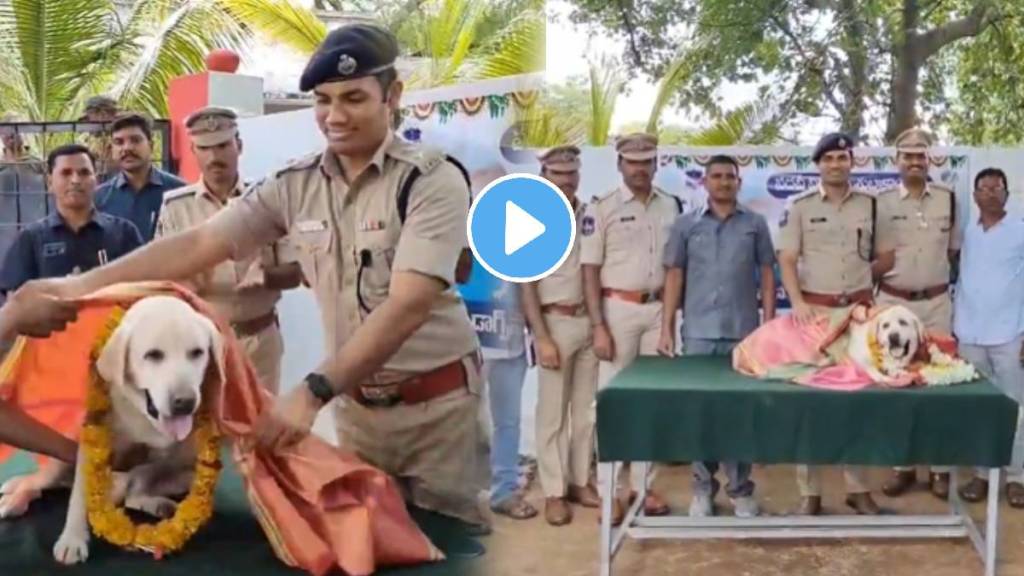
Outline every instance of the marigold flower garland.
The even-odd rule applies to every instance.
[[[195,473],[189,493],[178,506],[173,517],[154,524],[135,524],[122,508],[115,506],[110,497],[112,486],[111,454],[112,438],[106,417],[111,405],[108,386],[96,369],[96,362],[107,342],[122,320],[125,310],[117,306],[111,314],[92,350],[86,421],[81,438],[86,451],[84,465],[87,512],[90,526],[97,536],[122,548],[143,550],[151,553],[159,560],[164,554],[178,551],[213,516],[214,492],[221,468],[220,459],[219,434],[209,412],[203,408],[196,416],[196,427],[193,435],[197,452]]]
[[[928,349],[929,361],[917,367],[916,372],[919,379],[927,386],[946,386],[971,381],[977,378],[979,374],[973,365],[960,358],[956,358],[944,353],[934,344],[929,344]],[[868,333],[868,348],[870,352],[872,365],[886,375],[890,375],[891,367],[886,365],[882,348],[874,333]]]

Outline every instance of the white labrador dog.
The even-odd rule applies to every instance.
[[[173,515],[176,509],[174,497],[186,494],[191,484],[196,454],[191,439],[195,414],[202,402],[202,386],[209,370],[217,370],[217,378],[223,375],[223,340],[214,323],[181,300],[167,295],[141,299],[128,310],[97,361],[97,371],[109,384],[112,409],[108,415],[113,441],[112,463],[115,470],[112,497],[116,504],[163,518]],[[76,466],[65,526],[53,550],[56,560],[64,564],[80,563],[87,559],[90,533],[87,517],[83,470],[84,452],[80,449]],[[54,470],[41,470],[36,480],[39,489],[51,488],[71,466],[54,462]]]
[[[876,382],[883,382],[901,374],[908,368],[919,348],[924,342],[924,327],[919,318],[906,307],[897,305],[888,308],[865,322],[854,322],[851,329],[851,336],[847,351],[851,359],[870,373]],[[876,367],[869,342],[872,334],[881,350],[881,365]]]

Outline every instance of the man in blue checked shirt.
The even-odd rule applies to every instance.
[[[664,291],[664,309],[658,352],[663,355],[674,356],[676,349],[675,317],[681,300],[683,304],[683,350],[686,355],[729,355],[737,344],[759,326],[758,294],[759,290],[766,322],[774,317],[775,308],[774,253],[768,226],[763,217],[738,203],[737,198],[741,182],[738,163],[729,156],[713,156],[706,165],[705,186],[708,192],[708,206],[677,217],[668,238],[665,251],[666,277]],[[753,495],[755,485],[750,479],[751,463],[726,462],[723,466],[728,480],[726,491],[733,503],[736,517],[752,517],[759,514],[759,507]],[[694,462],[692,466],[694,484],[689,513],[690,517],[706,517],[714,514],[714,499],[720,485],[714,476],[719,466],[718,462]]]
[[[125,114],[115,119],[110,126],[112,156],[121,170],[97,189],[96,200],[97,207],[102,211],[131,221],[138,229],[145,243],[150,242],[153,238],[165,192],[185,186],[186,182],[155,167],[152,162],[153,146],[151,121],[138,114]]]

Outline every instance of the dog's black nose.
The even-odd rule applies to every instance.
[[[172,416],[186,416],[190,415],[194,412],[196,405],[196,399],[192,396],[185,396],[172,399],[171,406],[171,410]]]
[[[902,344],[899,333],[893,332],[888,335],[888,341],[890,346],[895,347],[899,346]]]

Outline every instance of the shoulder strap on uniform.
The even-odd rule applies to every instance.
[[[414,166],[407,176],[400,189],[396,201],[396,205],[400,221],[403,225],[406,218],[410,194],[413,186],[422,173],[418,166]],[[470,190],[470,204],[472,200],[471,180],[467,169],[456,159],[452,156],[446,154],[445,159],[456,167],[463,176]]]
[[[668,195],[673,199],[677,207],[678,215],[682,215],[684,211],[683,201],[677,196],[673,194]]]

